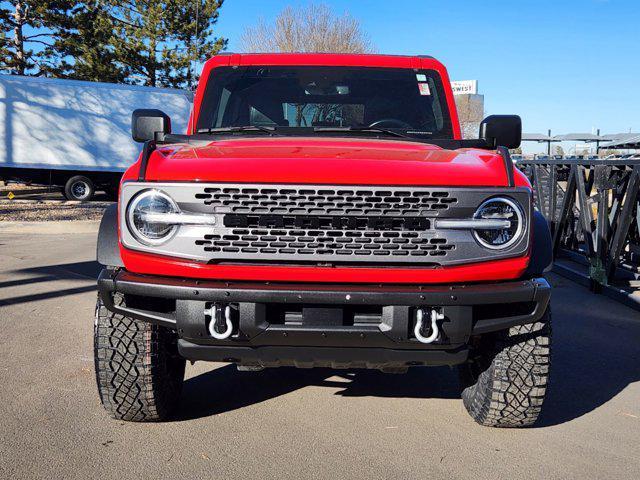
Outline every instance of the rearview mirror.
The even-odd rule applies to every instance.
[[[164,135],[171,133],[171,126],[170,117],[160,110],[156,109],[135,109],[132,114],[131,128],[133,140],[137,142],[144,142],[152,140],[161,140]]]
[[[521,117],[514,115],[491,115],[484,119],[480,125],[480,129],[479,138],[484,139],[489,147],[495,148],[499,146],[503,146],[510,149],[519,147],[521,143],[522,129]]]

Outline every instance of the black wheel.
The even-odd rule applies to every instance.
[[[166,419],[178,404],[184,378],[185,360],[179,356],[177,349],[177,335],[173,330],[143,322],[109,311],[98,296],[94,329],[94,356],[97,385],[102,404],[112,417],[123,420],[144,422],[149,421],[160,421]],[[124,305],[124,298],[117,294],[114,300],[117,305]]]
[[[95,187],[92,181],[87,177],[79,175],[70,178],[66,183],[64,189],[64,195],[69,200],[84,201],[89,200],[92,198],[95,191]]]
[[[551,315],[549,307],[541,320],[532,324],[512,327],[507,331],[481,337],[474,346],[468,363],[461,366],[460,370],[463,387],[462,396],[463,402],[470,415],[481,425],[497,427],[520,427],[532,425],[537,419],[540,413],[549,379],[551,335]]]

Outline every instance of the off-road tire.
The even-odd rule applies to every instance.
[[[167,328],[143,322],[109,311],[98,296],[94,329],[94,356],[97,385],[102,404],[112,417],[123,420],[141,422],[160,421],[166,419],[178,405],[184,377],[185,360],[179,356],[177,349],[177,337],[175,332]],[[124,296],[116,294],[114,301],[116,305],[124,305]]]
[[[462,397],[464,405],[473,419],[481,425],[497,427],[521,427],[533,425],[540,414],[549,379],[551,335],[551,313],[549,308],[537,323],[512,327],[509,330],[481,337],[476,343],[470,355],[469,362],[460,368],[462,387]]]

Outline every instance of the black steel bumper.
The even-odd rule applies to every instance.
[[[104,269],[98,279],[99,292],[106,307],[114,312],[176,329],[178,333],[180,354],[191,360],[227,361],[248,365],[277,366],[284,365],[381,368],[414,365],[451,365],[464,362],[467,357],[467,346],[470,336],[505,329],[515,325],[533,323],[543,315],[550,297],[550,287],[544,278],[494,283],[445,286],[282,284],[248,282],[217,282],[142,275]],[[438,309],[445,316],[440,325],[440,338],[431,344],[418,343],[413,334],[417,307]],[[232,306],[234,314],[234,334],[226,340],[217,340],[209,336],[205,309],[212,304]],[[114,305],[114,293],[125,294],[127,307]]]

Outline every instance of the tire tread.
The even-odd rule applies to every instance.
[[[485,426],[502,427],[521,427],[533,425],[540,414],[548,385],[551,360],[550,354],[551,342],[551,312],[548,308],[541,320],[533,324],[515,326],[498,335],[489,351],[481,351],[479,357],[471,361],[481,361],[488,366],[478,374],[474,374],[468,365],[463,367],[461,375],[464,387],[462,397],[464,405],[475,421]]]
[[[163,327],[139,321],[129,317],[109,311],[98,296],[94,329],[94,351],[96,380],[101,401],[105,409],[116,419],[141,422],[150,421],[159,421],[167,418],[178,402],[184,377],[185,360],[179,357],[175,345],[175,332]],[[114,300],[118,305],[124,305],[124,298],[117,294]]]

